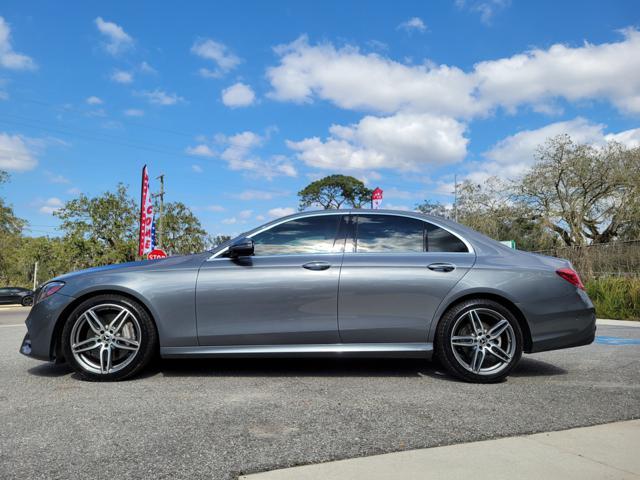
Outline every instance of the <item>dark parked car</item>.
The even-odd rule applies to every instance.
[[[20,287],[5,287],[0,289],[0,304],[19,304],[25,306],[29,306],[33,305],[34,291],[32,290]]]
[[[302,356],[345,355],[438,358],[452,374],[471,382],[494,382],[505,378],[523,354],[589,344],[595,337],[595,310],[569,261],[514,250],[456,223],[421,213],[373,210],[303,212],[276,220],[206,252],[193,255],[95,268],[58,277],[38,288],[35,304],[26,321],[28,330],[19,351],[42,360],[65,360],[84,378],[95,380],[118,380],[138,373],[159,353],[162,357],[273,356]]]

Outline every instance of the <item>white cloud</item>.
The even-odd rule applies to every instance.
[[[591,123],[583,118],[579,117],[573,120],[553,123],[537,129],[521,131],[500,141],[483,155],[490,161],[483,165],[481,169],[491,174],[509,178],[522,173],[533,164],[536,149],[549,138],[562,134],[567,134],[575,141],[581,143],[601,143],[604,139],[603,131],[604,125]]]
[[[115,23],[103,20],[101,17],[96,17],[95,22],[96,26],[100,32],[105,38],[106,42],[102,45],[106,51],[112,55],[116,56],[131,48],[133,45],[133,38],[124,31],[123,28]]]
[[[87,104],[92,105],[100,105],[104,103],[103,100],[96,96],[89,96],[85,101]]]
[[[213,157],[215,154],[213,150],[209,146],[205,144],[199,144],[193,147],[187,147],[185,151],[188,154],[194,156],[209,157]]]
[[[72,187],[66,191],[67,194],[74,195],[78,195],[81,193],[82,193],[80,189],[76,187]]]
[[[277,47],[276,52],[280,57],[279,64],[266,70],[272,88],[270,97],[284,101],[309,102],[316,98],[327,100],[344,109],[391,113],[407,111],[462,117],[485,115],[500,106],[510,110],[527,104],[539,109],[549,108],[550,101],[561,98],[571,101],[590,100],[607,100],[623,111],[640,113],[640,32],[632,27],[622,31],[622,41],[594,45],[587,43],[577,47],[556,44],[546,49],[539,48],[505,58],[480,62],[467,72],[455,66],[437,65],[429,62],[419,65],[407,65],[373,53],[364,54],[357,47],[349,46],[338,48],[329,43],[310,45],[305,35],[287,45]]]
[[[246,209],[239,212],[239,217],[245,219],[247,219],[251,217],[253,213],[253,210],[247,209]]]
[[[255,94],[250,86],[239,82],[227,88],[222,91],[222,102],[227,106],[232,108],[249,106],[255,102]]]
[[[0,133],[0,169],[11,171],[24,171],[33,169],[37,165],[38,161],[35,155],[28,146],[28,141],[23,137],[19,135],[12,135],[5,133]]]
[[[636,128],[617,133],[618,134],[609,134],[605,136],[605,140],[609,141],[613,141],[624,144],[628,148],[636,148],[640,147],[640,128]]]
[[[226,218],[221,221],[223,224],[227,224],[230,225],[238,223],[238,219],[235,217],[229,217],[231,218]]]
[[[152,104],[164,106],[174,105],[185,101],[183,97],[181,97],[174,93],[169,93],[160,89],[156,89],[152,91],[143,91],[138,94],[146,98]]]
[[[121,70],[117,70],[112,73],[111,77],[111,80],[117,83],[124,84],[129,84],[133,82],[133,74],[129,72]]]
[[[475,86],[474,79],[457,67],[429,65],[410,66],[399,63],[374,53],[363,54],[356,47],[348,46],[338,49],[328,43],[313,46],[308,43],[307,37],[303,36],[290,44],[278,47],[275,52],[281,56],[279,65],[267,69],[267,76],[272,85],[271,97],[282,101],[310,102],[315,97],[330,101],[342,108],[377,112],[394,113],[400,110],[409,110],[459,116],[474,114],[478,107],[473,94]]]
[[[206,210],[214,212],[221,212],[225,210],[226,209],[222,206],[218,205],[210,205],[204,208]]]
[[[11,40],[11,30],[10,25],[6,22],[4,18],[0,16],[0,66],[13,70],[33,70],[37,68],[36,64],[31,57],[14,51]]]
[[[38,212],[45,214],[52,214],[64,206],[64,203],[58,197],[52,197],[42,202]]]
[[[192,171],[196,173],[203,173],[204,170],[203,169],[200,165],[196,164],[192,164],[191,167]]]
[[[228,47],[223,44],[207,38],[203,38],[196,41],[191,48],[192,53],[202,58],[213,61],[217,68],[214,70],[200,69],[200,74],[205,77],[211,77],[218,78],[237,67],[243,61],[229,50]]]
[[[231,170],[246,170],[253,176],[266,178],[270,180],[277,176],[286,176],[295,177],[297,172],[291,161],[287,157],[280,155],[274,155],[265,160],[254,153],[254,150],[263,145],[265,138],[251,131],[246,131],[230,136],[218,136],[218,141],[226,147],[219,157],[226,161]]]
[[[491,24],[491,22],[496,13],[510,5],[511,1],[509,0],[456,0],[455,3],[458,8],[463,9],[468,9],[468,10],[479,14],[482,22],[487,25]]]
[[[51,172],[44,172],[47,176],[50,183],[59,184],[68,184],[72,182],[66,177],[60,174],[55,174]]]
[[[157,73],[156,69],[151,66],[148,62],[144,61],[142,62],[141,62],[138,68],[140,72],[148,74],[155,74]]]
[[[273,208],[268,211],[268,215],[274,218],[282,217],[285,216],[290,215],[296,212],[297,211],[293,208],[289,207],[280,207],[276,208]]]
[[[125,116],[134,117],[139,117],[144,116],[144,111],[140,109],[130,108],[131,109],[127,109],[123,112]]]
[[[416,170],[425,165],[440,165],[454,163],[460,161],[465,157],[468,140],[464,137],[465,125],[449,117],[439,117],[426,114],[414,114],[400,113],[394,116],[384,117],[365,116],[359,123],[347,127],[334,124],[330,129],[332,136],[323,141],[316,137],[297,142],[289,141],[288,146],[298,152],[298,158],[310,166],[323,169],[368,170],[378,168],[386,168],[404,170]]]
[[[588,43],[575,48],[560,44],[553,45],[548,49],[536,49],[507,58],[479,63],[475,67],[479,99],[487,105],[500,105],[510,110],[524,103],[537,104],[544,103],[555,98],[564,98],[570,101],[590,99],[602,99],[610,101],[620,110],[636,113],[640,112],[640,31],[633,29],[623,30],[624,39],[619,42],[595,45]]]
[[[410,33],[416,31],[422,33],[427,31],[427,27],[421,18],[417,17],[413,17],[400,24],[396,27]]]
[[[234,195],[234,198],[247,201],[254,200],[270,200],[276,197],[282,196],[286,195],[286,192],[279,192],[260,190],[246,190],[238,194]]]

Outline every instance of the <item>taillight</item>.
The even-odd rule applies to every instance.
[[[578,288],[584,290],[585,288],[577,272],[572,269],[568,268],[557,269],[556,272],[557,274],[564,279]]]

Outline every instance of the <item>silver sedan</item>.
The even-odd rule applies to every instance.
[[[236,356],[307,356],[436,357],[452,375],[468,381],[489,383],[504,380],[523,354],[589,344],[595,337],[595,311],[578,276],[568,261],[514,250],[454,222],[413,212],[374,210],[337,210],[299,213],[270,222],[206,253],[94,268],[61,276],[42,285],[36,292],[35,303],[26,321],[28,330],[19,352],[44,361],[68,362],[82,379],[117,381],[137,374],[158,355],[166,358]]]

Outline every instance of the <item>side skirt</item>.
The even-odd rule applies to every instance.
[[[332,344],[284,345],[197,346],[181,347],[160,347],[160,353],[163,358],[174,358],[197,357],[201,358],[222,357],[252,357],[259,356],[292,357],[354,356],[361,357],[397,357],[401,358],[412,357],[430,358],[433,352],[433,343],[362,343],[360,344]]]

